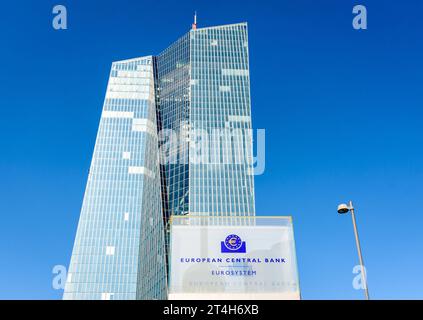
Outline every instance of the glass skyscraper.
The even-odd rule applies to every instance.
[[[226,217],[255,216],[252,145],[247,23],[213,27],[193,29],[158,55],[113,62],[112,67],[72,255],[63,299],[167,299],[167,264],[168,219],[172,215],[194,215]]]

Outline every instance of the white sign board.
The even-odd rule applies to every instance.
[[[276,226],[250,225],[246,226],[210,225],[194,225],[172,224],[171,229],[169,299],[190,299],[194,300],[207,299],[300,299],[300,294],[292,222],[284,225]]]

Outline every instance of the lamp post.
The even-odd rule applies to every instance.
[[[349,212],[351,212],[352,220],[354,231],[356,243],[361,269],[362,278],[365,285],[365,296],[366,300],[369,300],[369,296],[366,271],[364,267],[364,263],[363,261],[360,243],[355,216],[354,209],[352,202],[351,200],[348,205],[344,204],[340,204],[338,207],[338,213],[341,214],[345,214]]]

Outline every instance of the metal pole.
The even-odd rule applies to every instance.
[[[360,243],[358,233],[355,216],[354,212],[354,208],[351,200],[349,204],[352,218],[352,219],[355,236],[356,244],[358,252],[359,260],[361,267],[361,272],[363,279],[365,287],[365,294],[366,300],[369,300],[369,295],[368,291],[367,278],[366,271],[364,267],[364,263],[363,261]]]

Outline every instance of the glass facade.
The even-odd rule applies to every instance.
[[[158,78],[157,97],[159,106],[158,111],[160,119],[161,132],[160,137],[159,146],[161,158],[161,172],[164,179],[165,191],[164,199],[165,217],[168,218],[173,214],[187,214],[189,209],[188,205],[189,201],[189,196],[188,192],[189,188],[189,159],[188,150],[190,99],[189,93],[190,87],[190,40],[189,33],[181,38],[160,54],[157,58],[157,70]]]
[[[255,215],[252,148],[249,69],[247,27],[245,23],[230,25],[199,29],[190,32],[191,62],[191,95],[190,122],[192,133],[192,138],[196,139],[196,132],[208,135],[208,155],[196,162],[190,162],[190,175],[189,192],[190,196],[189,213],[195,215],[232,216],[246,216]]]
[[[112,67],[95,147],[87,184],[63,298],[68,299],[166,299],[166,270],[164,246],[164,233],[162,219],[162,201],[161,197],[157,148],[157,136],[153,57],[146,57],[112,63]]]
[[[162,129],[169,130],[162,135],[160,145],[166,160],[162,162],[162,175],[165,185],[164,199],[165,217],[185,214],[227,216],[249,216],[255,214],[254,201],[253,160],[252,156],[251,115],[247,23],[236,24],[192,30],[160,54],[157,59],[159,111]],[[198,153],[199,145],[203,150]]]
[[[159,55],[114,62],[112,67],[72,255],[63,299],[167,299],[167,259],[168,221],[171,215],[195,215],[228,217],[255,216],[252,145],[247,23],[229,25],[191,30]]]

